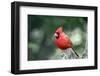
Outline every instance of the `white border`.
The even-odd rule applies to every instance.
[[[84,10],[68,9],[64,9],[50,8],[34,7],[30,7],[22,6],[24,7],[20,7],[20,70],[38,69],[51,68],[69,67],[87,66],[94,66],[94,11],[90,10]],[[27,47],[27,31],[28,33],[27,27],[28,29],[27,23],[28,25],[27,16],[28,14],[39,15],[50,15],[65,16],[79,16],[88,17],[88,59],[81,59],[65,60],[55,60],[39,61],[27,61],[28,57],[27,59],[28,56],[26,55],[28,54]]]

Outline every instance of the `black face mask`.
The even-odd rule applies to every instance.
[[[56,36],[56,39],[58,39],[60,34],[57,32],[55,33],[59,36]]]

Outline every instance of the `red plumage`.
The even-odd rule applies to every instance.
[[[56,43],[57,47],[63,50],[67,49],[68,48],[72,48],[72,43],[68,36],[62,31],[62,27],[60,27],[56,30],[55,34],[56,38],[55,41],[55,45]]]

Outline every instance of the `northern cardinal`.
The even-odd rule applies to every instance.
[[[70,39],[67,35],[68,34],[66,34],[62,31],[62,27],[60,27],[62,26],[58,27],[54,35],[55,37],[55,42],[56,46],[66,53],[66,55],[69,55],[71,59],[72,58],[78,58],[79,56],[78,55],[72,48],[73,45],[71,40]],[[71,58],[71,56],[72,56],[72,57]]]

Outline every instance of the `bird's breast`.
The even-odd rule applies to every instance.
[[[70,40],[64,36],[60,36],[59,38],[55,40],[55,44],[61,49],[63,49],[63,50],[68,48],[72,48],[72,44]]]

